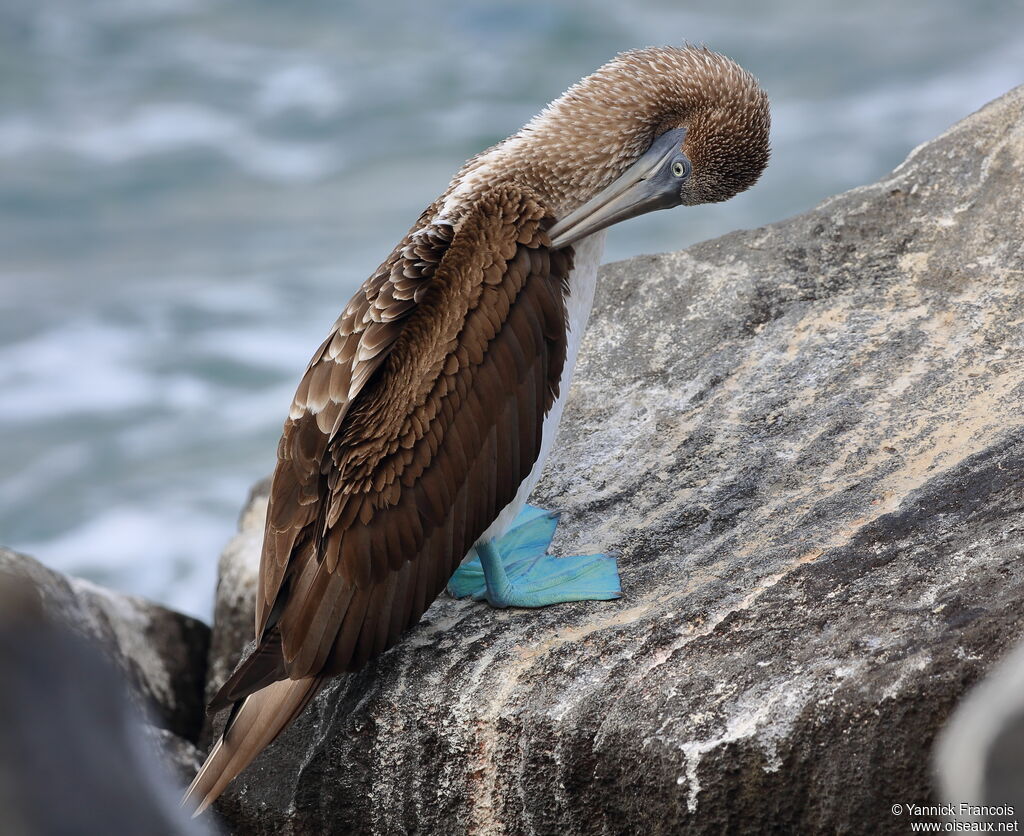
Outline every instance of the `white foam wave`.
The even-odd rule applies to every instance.
[[[0,391],[12,393],[5,401],[3,419],[5,423],[37,421],[44,418],[65,416],[69,413],[102,414],[151,405],[155,402],[187,402],[203,395],[180,388],[165,390],[162,382],[138,364],[141,335],[135,329],[119,328],[93,321],[80,321],[57,329],[45,331],[27,340],[0,348]]]
[[[58,570],[131,591],[205,620],[209,620],[216,581],[216,556],[232,534],[232,521],[219,513],[206,513],[194,503],[137,506],[126,502],[96,514],[85,523],[46,541],[20,543],[19,548]]]
[[[262,137],[242,120],[226,112],[190,102],[165,102],[140,105],[118,119],[102,120],[83,118],[71,124],[55,125],[21,116],[0,120],[0,154],[8,158],[45,152],[64,152],[110,166],[191,149],[207,149],[217,152],[248,173],[275,182],[307,182],[338,172],[345,166],[344,156],[336,145],[325,141],[285,141]]]

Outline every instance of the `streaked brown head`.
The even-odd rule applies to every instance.
[[[684,205],[724,201],[749,188],[757,181],[767,165],[770,154],[770,115],[768,97],[754,77],[724,57],[706,50],[700,50],[706,59],[702,64],[705,69],[701,74],[708,95],[702,103],[691,111],[685,121],[687,136],[683,148],[694,169],[685,189]]]
[[[768,97],[753,76],[729,59],[704,47],[654,47],[623,53],[570,88],[515,135],[467,164],[449,192],[454,204],[482,185],[506,178],[534,191],[560,221],[551,231],[555,246],[564,246],[621,220],[658,209],[726,200],[754,184],[768,163],[770,120]]]

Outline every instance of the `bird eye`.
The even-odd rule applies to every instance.
[[[672,166],[672,174],[677,177],[683,177],[687,172],[687,167],[684,162],[680,161],[676,161]]]

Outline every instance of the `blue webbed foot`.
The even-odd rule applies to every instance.
[[[557,526],[557,515],[531,506],[526,506],[503,537],[489,544],[481,544],[476,549],[477,555],[458,568],[448,585],[448,592],[457,598],[471,596],[475,600],[485,600],[497,607],[539,607],[557,603],[586,600],[611,600],[622,596],[615,557],[601,554],[566,557],[554,557],[546,553]]]
[[[508,532],[494,542],[507,568],[521,570],[526,562],[535,562],[538,556],[545,554],[557,528],[558,514],[527,505],[517,516]],[[452,576],[447,585],[447,592],[455,598],[472,597],[476,600],[484,600],[486,587],[484,573],[479,556],[474,549],[474,556],[462,564]]]

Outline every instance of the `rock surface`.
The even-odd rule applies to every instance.
[[[239,521],[239,531],[225,547],[218,564],[218,585],[215,599],[214,622],[218,627],[211,635],[208,654],[204,705],[208,704],[222,684],[234,669],[241,657],[243,648],[253,640],[255,627],[254,605],[258,576],[259,560],[263,537],[269,492],[269,477],[254,485]],[[214,739],[212,718],[207,718],[199,740],[207,745]]]
[[[193,822],[179,804],[180,794],[160,758],[157,745],[147,746],[142,714],[132,704],[122,676],[100,644],[81,635],[84,631],[66,617],[66,606],[55,610],[53,581],[27,572],[1,571],[0,580],[0,718],[4,719],[0,735],[0,831],[11,836],[34,834],[151,834],[155,836],[198,836],[209,833],[207,822]],[[158,742],[181,740],[163,728],[156,733]],[[20,568],[35,569],[26,560],[18,561]]]
[[[1000,822],[1013,821],[1024,812],[1024,644],[1020,644],[964,699],[939,737],[936,747],[936,770],[943,799],[951,808],[952,815],[962,820],[991,822],[999,828]]]
[[[143,728],[156,759],[163,764],[174,780],[176,787],[181,790],[188,786],[203,763],[205,752],[199,750],[195,744],[164,729],[149,725]],[[181,797],[180,792],[178,796],[179,802]]]
[[[65,576],[47,568],[32,558],[0,547],[0,584],[6,574],[27,580],[38,590],[48,618],[61,620],[78,634],[99,643],[105,648],[126,677],[155,724],[187,740],[195,740],[201,728],[204,714],[203,688],[210,629],[199,621],[138,597],[113,592],[81,579]]]
[[[506,611],[441,597],[402,643],[357,674],[336,680],[234,786],[219,809],[237,833],[613,833],[906,832],[909,822],[890,813],[893,802],[934,803],[929,755],[936,732],[964,692],[1024,630],[1024,88],[1018,88],[918,150],[884,181],[840,195],[799,217],[662,256],[644,257],[606,267],[558,443],[534,502],[564,511],[554,553],[619,550],[625,595],[621,601]],[[252,588],[220,586],[234,603],[219,610],[213,645],[224,635],[250,637]],[[262,528],[257,503],[225,570],[248,583],[253,576]],[[211,667],[222,678],[237,653]]]

